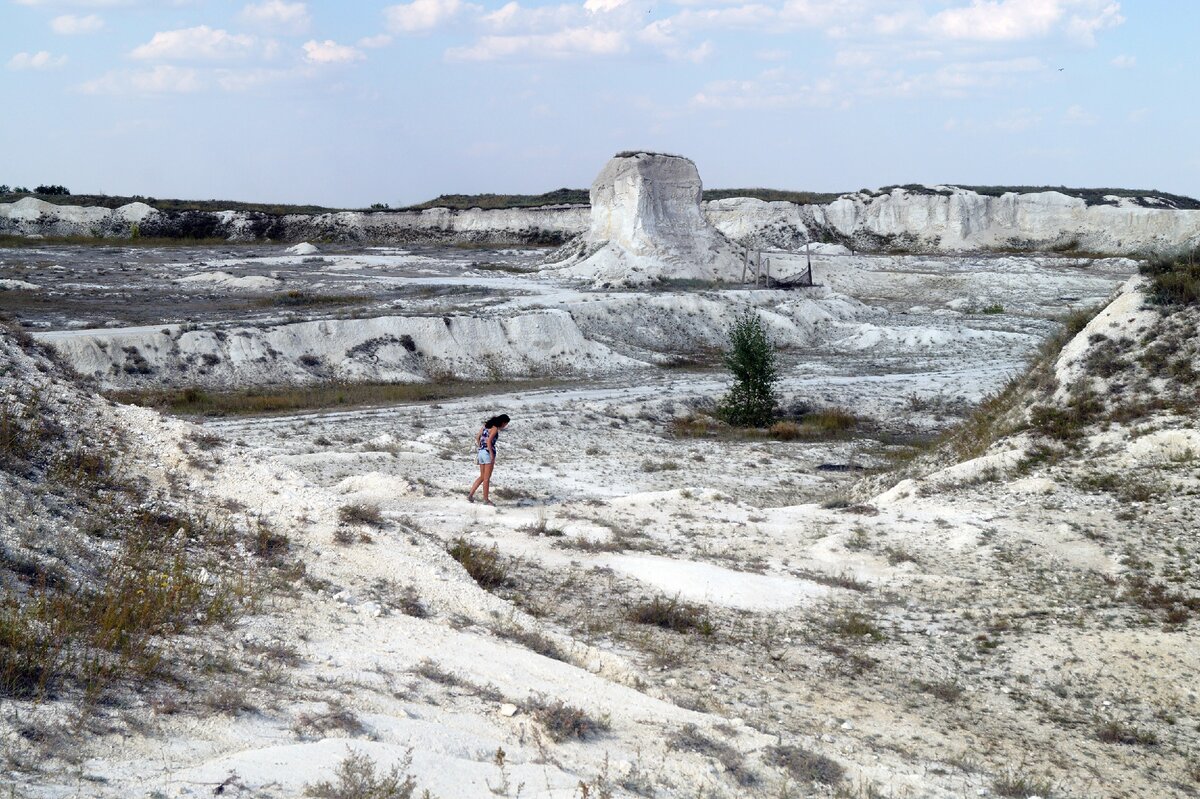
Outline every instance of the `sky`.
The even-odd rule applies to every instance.
[[[364,0],[0,0],[0,185],[64,184],[76,193],[321,204],[340,207],[416,203],[444,193],[538,193],[560,187],[586,188],[615,151],[645,149],[683,154],[695,160],[706,186],[848,191],[899,183],[937,183],[1144,188],[1200,196],[1200,1],[1177,0],[429,0],[393,3]]]

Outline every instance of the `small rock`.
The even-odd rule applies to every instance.
[[[518,711],[517,705],[510,703],[505,703],[500,706],[499,711],[500,715],[507,717],[512,717],[516,715]]]

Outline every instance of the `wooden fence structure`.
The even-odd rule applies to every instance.
[[[753,276],[753,286],[785,289],[814,286],[811,256],[809,245],[806,241],[805,249],[806,267],[805,271],[782,280],[771,278],[771,257],[781,255],[796,256],[797,253],[784,250],[751,250],[748,246],[744,252],[742,283],[749,286],[748,277]]]

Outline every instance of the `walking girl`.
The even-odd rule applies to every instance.
[[[486,420],[477,435],[475,442],[477,455],[476,459],[480,470],[480,474],[471,487],[467,498],[469,502],[475,502],[475,491],[482,486],[482,501],[488,505],[493,505],[489,497],[490,481],[496,459],[496,444],[499,432],[505,428],[510,420],[507,414],[501,414]]]

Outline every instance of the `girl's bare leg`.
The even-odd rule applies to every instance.
[[[480,464],[480,475],[474,482],[470,488],[468,498],[473,498],[476,491],[485,480],[485,469],[487,469],[490,475],[490,465],[486,465]],[[485,500],[486,498],[486,490],[485,492]]]
[[[485,503],[489,502],[490,478],[495,464],[483,464],[481,467],[481,475],[483,500]]]

